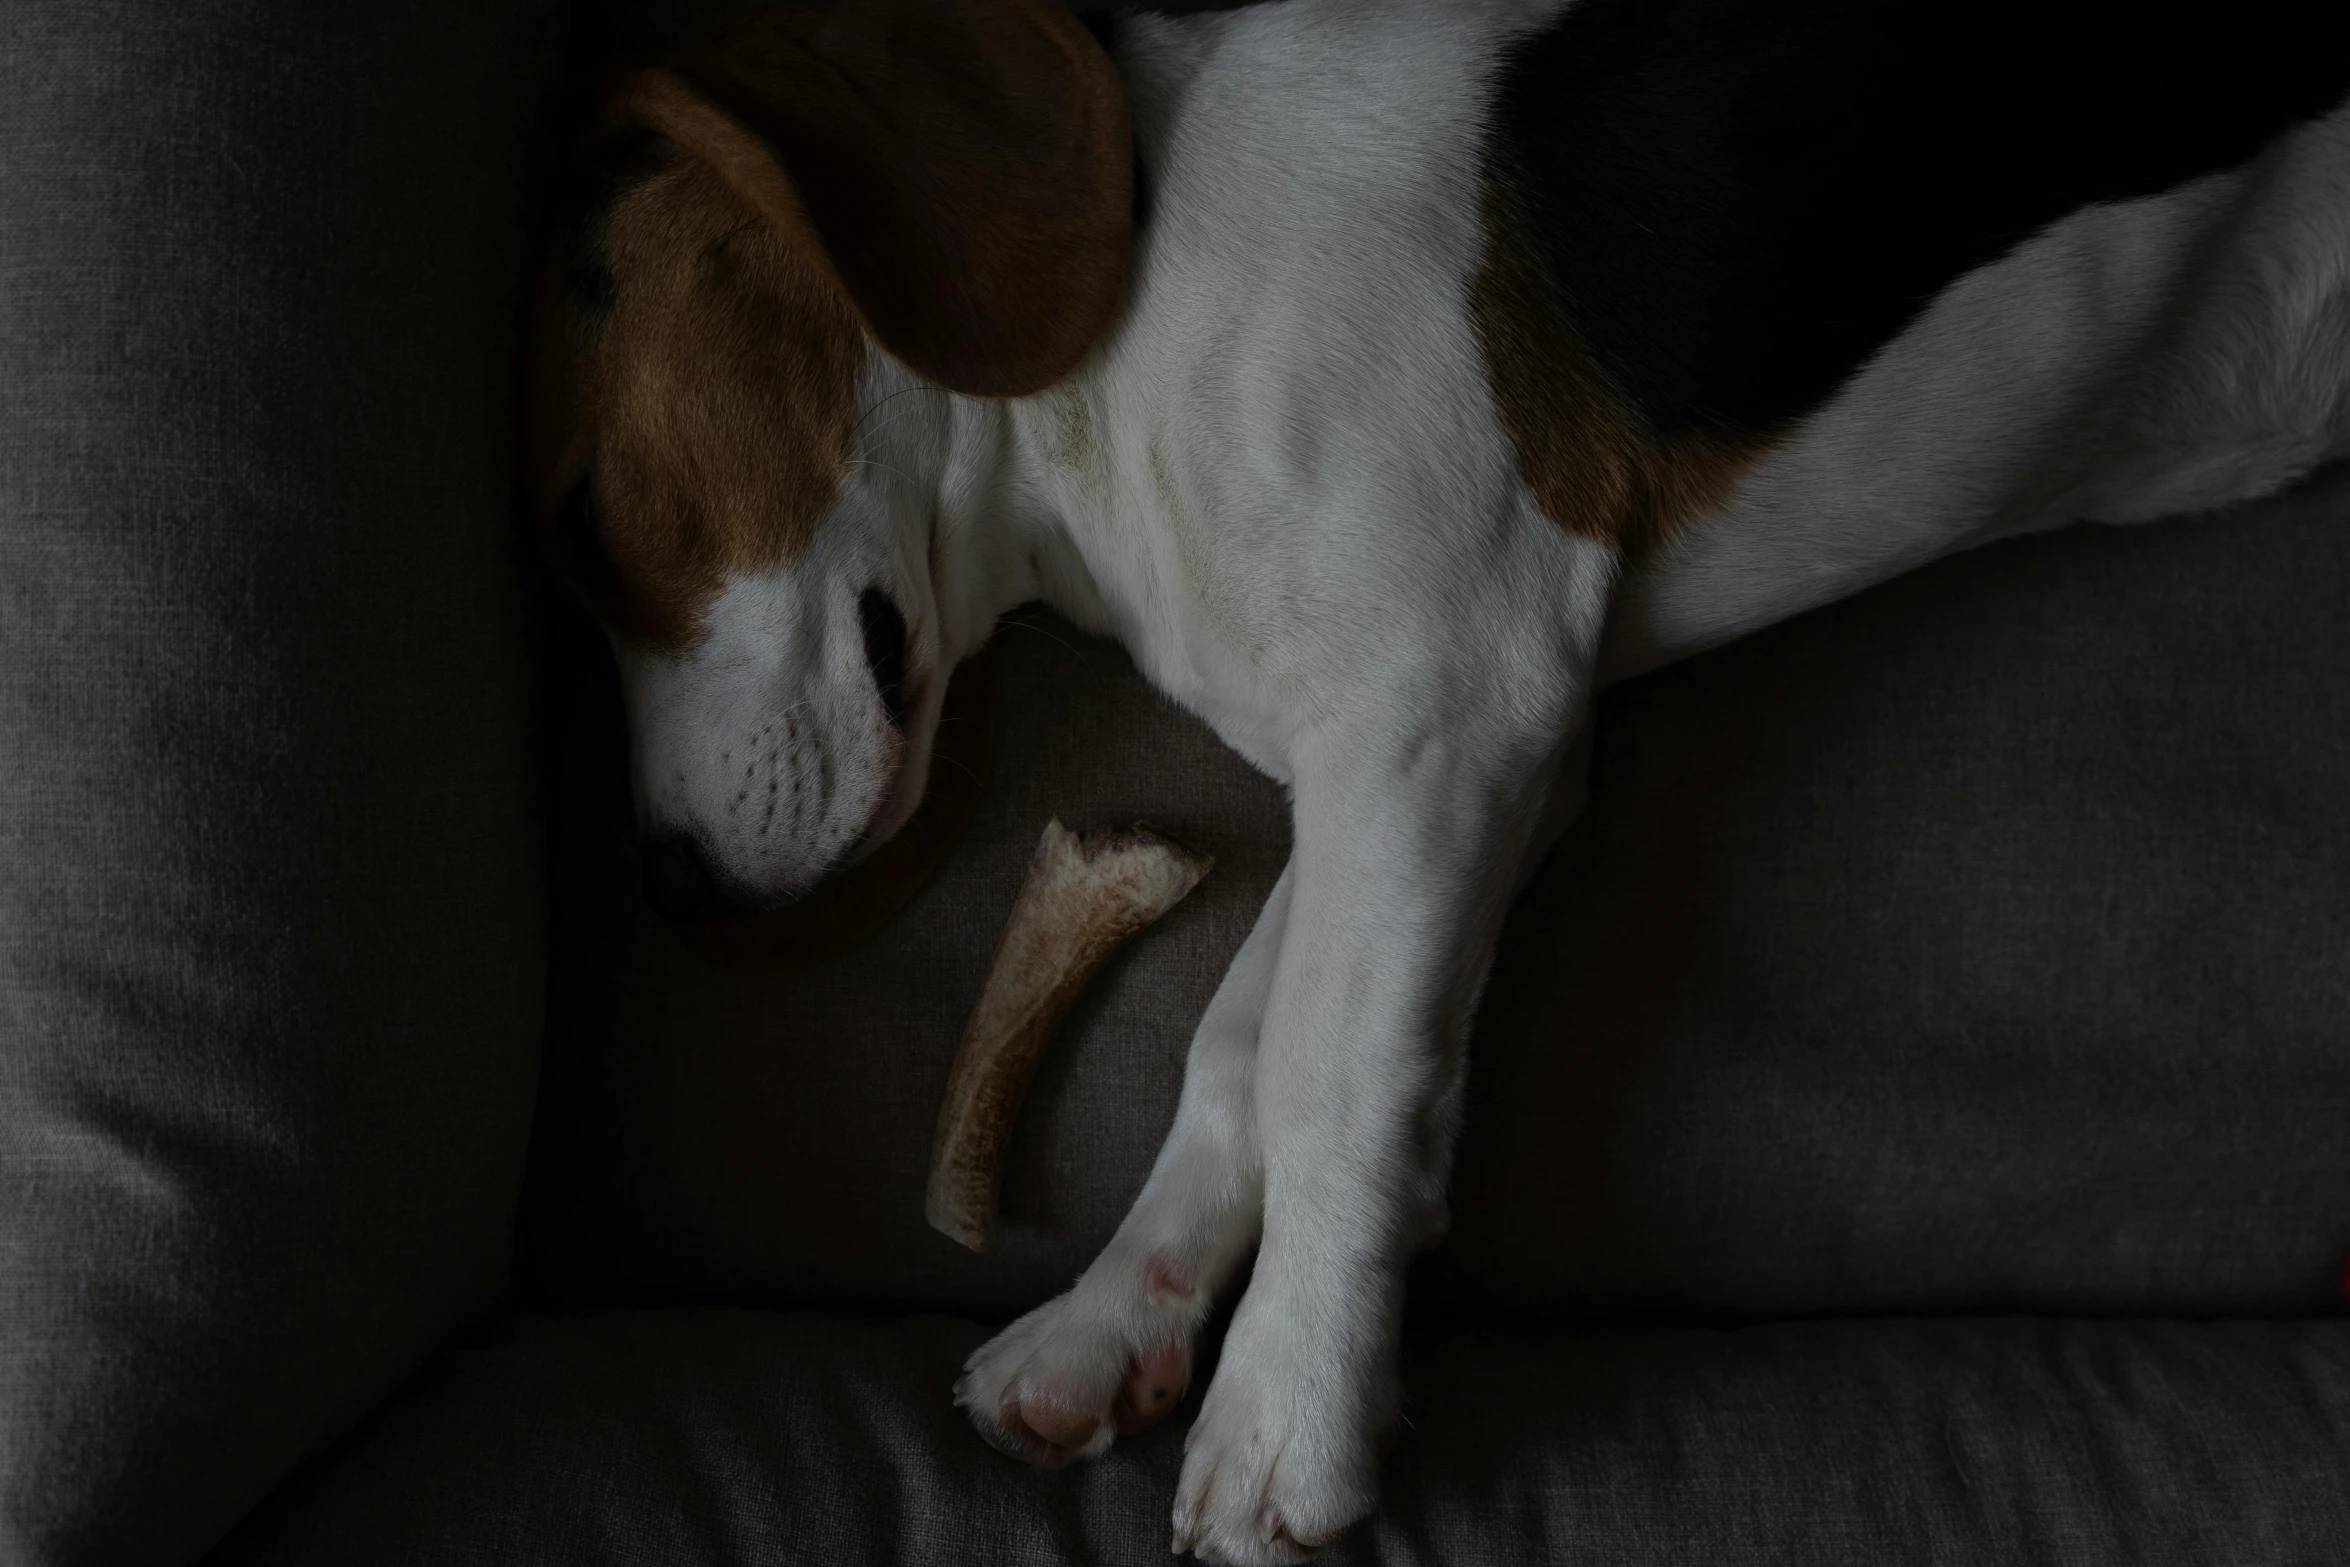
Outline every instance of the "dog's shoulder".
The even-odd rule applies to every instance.
[[[1472,301],[1498,408],[1544,509],[1575,530],[1632,543],[1720,500],[1745,465],[1813,411],[1950,284],[2078,208],[2154,194],[2248,160],[2276,135],[2335,106],[2350,89],[2350,8],[2271,0],[2198,8],[2189,24],[2109,0],[1993,0],[1960,9],[1844,0],[1577,0],[1508,45],[1497,65],[1483,178],[1487,252]]]

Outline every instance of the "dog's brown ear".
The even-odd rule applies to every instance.
[[[1120,83],[1098,43],[1057,0],[826,0],[745,16],[623,87],[614,109],[620,121],[658,134],[711,166],[738,196],[785,231],[809,233],[875,338],[913,370],[951,389],[986,396],[1036,392],[1069,372],[1106,327],[1120,300],[1131,237],[1132,140]]]

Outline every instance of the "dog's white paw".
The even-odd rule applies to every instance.
[[[1372,1511],[1376,1498],[1377,1445],[1387,1429],[1395,1403],[1390,1370],[1384,1362],[1362,1372],[1318,1358],[1295,1324],[1277,1312],[1249,1313],[1245,1307],[1228,1337],[1218,1369],[1187,1441],[1186,1457],[1173,1514],[1173,1549],[1195,1551],[1203,1561],[1241,1567],[1300,1562]]]
[[[988,1442],[1011,1455],[1050,1468],[1103,1453],[1118,1436],[1141,1430],[1175,1408],[1188,1386],[1197,1314],[1188,1294],[1165,1290],[1163,1274],[1139,1289],[1095,1288],[1090,1280],[1019,1319],[969,1357],[954,1396]]]

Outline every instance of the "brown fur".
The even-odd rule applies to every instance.
[[[673,59],[669,74],[764,145],[870,331],[892,355],[936,383],[971,395],[1016,396],[1043,390],[1067,374],[1104,331],[1121,301],[1131,239],[1133,150],[1122,85],[1100,46],[1059,0],[829,0],[751,13]]]
[[[812,238],[754,213],[709,161],[687,157],[624,191],[605,220],[601,240],[615,285],[612,304],[580,373],[580,415],[595,434],[595,481],[606,550],[619,570],[653,602],[676,637],[691,637],[702,610],[725,578],[785,565],[803,550],[833,500],[850,460],[855,388],[865,349],[858,322]]]
[[[870,338],[917,372],[952,391],[1004,396],[1038,392],[1069,373],[1107,326],[1121,299],[1131,235],[1132,144],[1120,82],[1096,42],[1055,0],[825,0],[758,13],[620,84],[588,142],[615,196],[594,234],[575,235],[570,373],[536,377],[545,424],[534,486],[552,533],[565,490],[584,472],[593,486],[598,542],[624,586],[592,595],[597,614],[630,635],[688,641],[724,579],[790,563],[830,507],[850,462],[856,384]]]
[[[1521,473],[1545,513],[1570,531],[1629,552],[1652,548],[1676,526],[1724,501],[1745,467],[1770,443],[1770,435],[1730,431],[1659,432],[1594,358],[1523,219],[1519,186],[1504,163],[1497,160],[1486,171],[1481,198],[1487,248],[1471,289],[1471,307],[1499,420],[1518,451]]]

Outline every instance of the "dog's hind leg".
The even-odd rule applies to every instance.
[[[1007,1453],[1047,1465],[1100,1454],[1120,1434],[1140,1429],[1175,1407],[1188,1385],[1194,1339],[1213,1299],[1255,1242],[1261,1211],[1262,1175],[1253,1094],[1259,1032],[1290,908],[1292,873],[1285,869],[1195,1031],[1176,1117],[1145,1186],[1114,1237],[1071,1290],[1022,1317],[971,1356],[955,1395],[982,1434]]]

